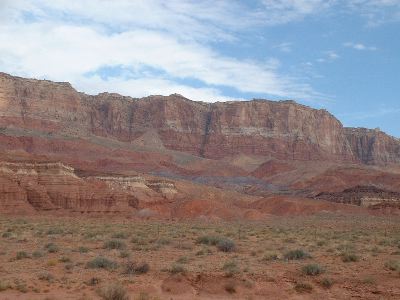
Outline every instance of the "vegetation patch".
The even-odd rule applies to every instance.
[[[317,264],[307,264],[309,265],[305,265],[302,269],[303,274],[310,276],[314,276],[319,275],[325,272],[324,268]]]
[[[113,283],[99,290],[98,291],[98,295],[104,300],[129,300],[129,297],[127,292],[125,288],[119,283]]]
[[[115,269],[118,267],[117,263],[108,259],[104,257],[97,257],[87,263],[87,267],[93,269],[106,269],[108,270]]]
[[[105,242],[103,248],[111,250],[112,249],[124,249],[126,247],[125,243],[119,240],[114,240],[116,239]]]
[[[284,254],[284,258],[287,260],[300,260],[312,257],[308,254],[308,253],[300,249],[295,249],[297,250],[291,250]]]

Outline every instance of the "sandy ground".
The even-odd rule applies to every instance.
[[[0,299],[177,299],[396,299],[400,299],[400,217],[350,216],[330,214],[317,216],[272,218],[263,222],[227,223],[176,222],[138,221],[127,218],[123,219],[72,217],[51,218],[47,216],[23,217],[0,216]]]

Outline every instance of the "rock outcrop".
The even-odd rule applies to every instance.
[[[339,203],[349,204],[367,207],[376,209],[386,207],[391,207],[400,208],[400,193],[386,190],[372,186],[357,186],[352,188],[347,189],[341,192],[333,193],[326,193],[326,192],[318,194],[315,198],[320,199],[331,201]]]
[[[69,83],[56,83],[42,80],[24,79],[0,73],[0,127],[36,130],[36,135],[55,134],[84,138],[90,136],[95,136],[115,140],[145,145],[142,137],[148,137],[157,148],[186,152],[197,156],[216,159],[240,154],[266,156],[284,160],[317,160],[341,162],[357,162],[369,164],[379,164],[400,163],[400,141],[378,131],[344,128],[338,120],[325,110],[318,110],[290,101],[276,101],[257,100],[241,102],[229,102],[209,104],[191,101],[179,95],[164,96],[154,96],[138,99],[107,93],[91,96],[76,92]]]
[[[91,181],[85,180],[76,176],[73,169],[60,163],[22,163],[0,162],[0,211],[9,211],[28,210],[32,211],[63,210],[74,212],[128,212],[133,210],[138,207],[138,200],[131,195],[120,190],[114,190],[107,187],[107,185],[100,181]]]
[[[362,163],[369,164],[376,164],[381,165],[400,162],[400,139],[397,139],[386,134],[378,129],[354,128],[345,128],[345,133],[354,154]]]

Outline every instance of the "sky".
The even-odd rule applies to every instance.
[[[400,0],[195,0],[0,0],[0,71],[24,77],[70,82],[77,90],[91,94],[108,91],[136,97],[178,93],[190,99],[209,102],[253,99],[292,100],[316,108],[324,108],[336,116],[345,126],[378,128],[400,138]]]

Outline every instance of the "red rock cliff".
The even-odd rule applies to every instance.
[[[91,96],[76,92],[68,83],[56,83],[48,81],[19,78],[0,73],[0,127],[36,130],[38,135],[53,133],[77,137],[98,136],[120,141],[131,142],[150,132],[155,133],[163,147],[215,159],[238,154],[269,156],[280,159],[299,160],[323,160],[345,162],[358,162],[371,164],[400,163],[400,141],[384,134],[373,131],[343,128],[342,124],[325,110],[317,110],[289,101],[280,102],[261,100],[242,102],[230,102],[209,104],[191,101],[179,95],[163,96],[154,96],[138,99],[107,93]]]

